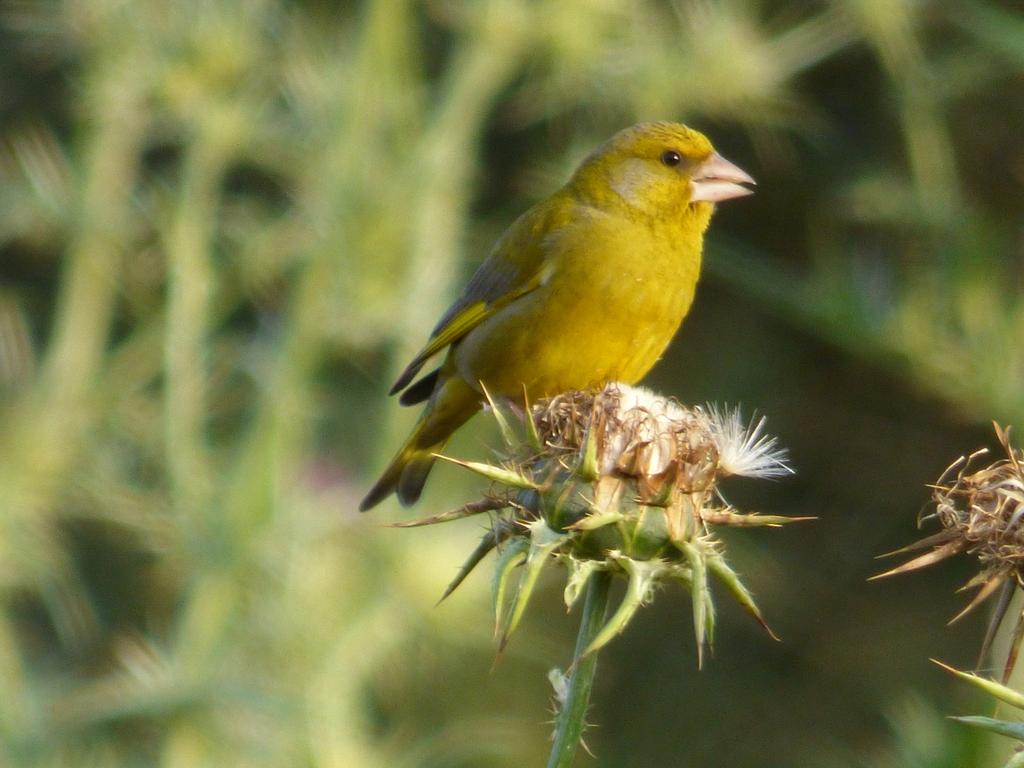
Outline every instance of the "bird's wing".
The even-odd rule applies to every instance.
[[[535,289],[543,283],[549,263],[548,255],[555,235],[565,221],[565,207],[557,200],[550,200],[526,212],[511,226],[473,276],[463,292],[437,324],[428,342],[405,369],[390,391],[392,395],[406,388],[429,359],[461,338],[493,314]]]

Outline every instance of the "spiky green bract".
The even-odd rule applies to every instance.
[[[737,413],[715,408],[689,409],[639,388],[611,384],[599,392],[569,392],[519,411],[498,400],[489,403],[505,443],[505,453],[495,465],[451,460],[491,481],[487,497],[450,513],[416,522],[438,522],[480,512],[492,512],[495,526],[460,571],[453,589],[490,548],[499,551],[493,594],[497,636],[504,647],[524,616],[542,568],[559,561],[569,570],[564,599],[570,609],[593,573],[606,572],[626,578],[628,586],[622,602],[583,651],[594,653],[626,628],[636,612],[663,584],[680,583],[690,592],[698,663],[703,663],[704,649],[712,640],[715,614],[709,581],[716,580],[763,626],[767,626],[748,589],[725,560],[713,526],[777,526],[799,518],[742,514],[724,503],[716,485],[721,477],[739,474],[774,477],[789,471],[773,439],[762,434],[764,419],[756,420],[746,432]]]
[[[551,554],[567,540],[567,534],[552,530],[542,518],[526,524],[530,534],[529,543],[524,566],[508,614],[508,618],[504,627],[500,627],[501,647],[503,648],[511,634],[515,631],[524,613],[541,571]],[[501,606],[496,601],[495,608],[496,616],[501,610]]]
[[[945,670],[977,687],[986,693],[1018,709],[1024,710],[1024,695],[1007,686],[992,680],[987,679],[973,673],[963,672],[943,663],[933,659],[933,662]]]
[[[639,561],[626,557],[618,558],[621,566],[628,575],[628,584],[626,594],[616,610],[597,634],[585,648],[582,653],[583,657],[593,654],[605,645],[625,628],[639,607],[653,596],[660,568],[657,561]]]

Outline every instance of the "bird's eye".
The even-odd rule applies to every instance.
[[[665,165],[671,167],[679,165],[682,159],[679,153],[673,150],[667,150],[661,154],[661,162]]]

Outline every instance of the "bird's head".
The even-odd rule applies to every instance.
[[[621,131],[596,150],[583,162],[569,184],[578,195],[599,206],[625,206],[640,213],[669,216],[690,212],[709,214],[713,203],[752,194],[753,190],[744,185],[755,184],[751,176],[716,153],[711,143],[703,134],[678,123],[657,122],[639,124]]]

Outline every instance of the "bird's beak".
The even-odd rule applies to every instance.
[[[717,202],[753,194],[753,190],[746,187],[741,184],[756,184],[753,178],[737,166],[715,152],[696,168],[691,179],[691,202],[703,201]]]

